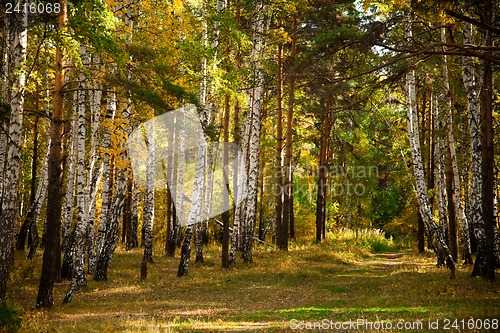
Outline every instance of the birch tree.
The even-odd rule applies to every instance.
[[[87,226],[86,211],[86,201],[85,172],[86,168],[85,157],[85,145],[86,122],[85,120],[86,106],[85,73],[81,72],[78,78],[80,85],[80,90],[76,92],[77,96],[77,108],[76,135],[75,139],[76,145],[77,168],[76,187],[77,217],[76,226],[74,232],[74,251],[72,251],[72,269],[70,285],[63,302],[66,303],[71,301],[74,293],[78,287],[87,285],[84,267],[85,261],[85,251]],[[80,45],[80,56],[84,65],[88,63],[86,45]]]
[[[420,143],[418,119],[416,104],[416,91],[415,70],[412,65],[406,72],[405,79],[406,102],[409,140],[413,166],[413,172],[415,180],[418,204],[420,213],[425,224],[436,254],[438,263],[443,263],[451,270],[451,278],[454,278],[455,272],[455,266],[448,247],[445,242],[442,231],[436,224],[433,218],[431,209],[427,195],[427,187],[425,182],[425,178]],[[412,39],[411,16],[407,14],[405,26],[405,36],[407,40]]]
[[[251,61],[251,65],[253,73],[253,84],[248,103],[249,110],[246,123],[244,142],[244,150],[248,159],[246,171],[248,180],[247,195],[244,206],[242,232],[242,254],[244,262],[252,262],[253,258],[252,250],[253,252],[254,231],[256,223],[256,204],[258,188],[258,175],[259,151],[261,120],[261,115],[263,92],[263,66],[262,62],[263,48],[263,35],[266,21],[264,13],[266,7],[263,2],[258,1],[255,8],[256,16],[253,35]]]
[[[12,20],[9,25],[12,29],[12,34],[14,42],[12,49],[12,83],[10,103],[11,113],[9,127],[7,147],[7,163],[5,171],[5,177],[4,190],[1,210],[0,214],[0,243],[3,245],[0,248],[0,303],[4,302],[9,272],[9,267],[13,260],[13,249],[16,230],[16,222],[19,211],[18,201],[19,172],[20,172],[22,132],[24,101],[25,95],[26,73],[25,65],[27,44],[28,40],[27,36],[27,32],[28,13],[24,12],[15,15],[11,13],[10,18]]]
[[[152,232],[153,228],[155,209],[154,211],[155,197],[155,141],[152,122],[147,122],[145,127],[145,140],[147,147],[147,160],[146,165],[147,169],[144,207],[143,216],[143,224],[142,231],[143,229],[144,250],[141,268],[141,278],[144,279],[147,277],[147,263],[153,263],[153,237]]]
[[[462,76],[467,98],[467,111],[469,126],[470,148],[470,184],[469,195],[470,201],[469,206],[472,226],[477,244],[477,256],[474,265],[477,270],[481,271],[485,265],[486,249],[486,236],[484,226],[481,197],[482,187],[481,164],[482,162],[479,127],[480,121],[480,101],[479,96],[480,92],[481,80],[480,76],[475,67],[474,61],[473,57],[463,57],[462,64]],[[472,24],[464,23],[463,29],[464,37],[464,45],[476,43],[475,41]]]
[[[444,55],[443,58],[443,75],[445,94],[445,105],[446,109],[445,113],[446,117],[446,132],[448,148],[452,170],[453,200],[455,212],[455,216],[457,217],[460,227],[462,240],[464,264],[471,264],[472,262],[470,246],[469,229],[468,221],[465,212],[463,203],[461,197],[461,190],[460,177],[455,146],[455,142],[452,111],[453,110],[450,81],[450,73],[449,69],[448,56]],[[446,41],[445,32],[445,28],[441,28],[441,38],[444,43]]]

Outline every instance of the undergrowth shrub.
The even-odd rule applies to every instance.
[[[398,245],[391,237],[387,238],[384,231],[377,229],[358,229],[356,230],[344,228],[328,233],[327,238],[334,244],[341,244],[355,246],[364,248],[371,252],[379,252],[398,251]]]
[[[21,327],[22,321],[20,314],[11,302],[5,300],[0,306],[0,332],[16,332]]]

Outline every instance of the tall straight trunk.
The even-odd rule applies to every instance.
[[[496,237],[498,242],[498,234],[495,233],[496,226],[494,198],[495,186],[494,161],[494,139],[493,116],[493,70],[492,63],[486,59],[482,61],[483,73],[481,97],[481,152],[482,162],[481,166],[482,186],[481,198],[482,202],[482,209],[484,221],[485,240],[484,253],[479,253],[475,260],[480,262],[475,264],[474,271],[483,277],[491,281],[495,280],[495,267],[499,260],[498,253],[495,249],[495,243],[494,238]],[[484,6],[484,19],[486,24],[493,25],[493,14],[494,9],[492,0],[487,0]],[[483,43],[488,49],[487,54],[492,56],[493,36],[491,30],[484,30]]]
[[[179,226],[177,219],[176,212],[177,209],[182,209],[181,199],[180,191],[182,190],[182,184],[180,184],[173,193],[169,190],[171,209],[171,217],[168,223],[166,245],[166,256],[171,257],[175,256],[176,242],[176,237],[178,232]],[[173,134],[173,138],[171,142],[174,146],[176,151],[181,153],[173,155],[173,159],[170,155],[168,158],[168,163],[172,162],[172,166],[167,168],[168,172],[174,174],[167,175],[167,179],[172,179],[172,184],[177,184],[178,172],[182,175],[184,172],[184,162],[183,151],[181,147],[181,140],[184,140],[183,134],[179,130],[175,130]],[[176,118],[175,120],[176,124],[180,120]],[[178,207],[173,203],[178,202]]]
[[[172,236],[174,232],[174,228],[175,218],[173,210],[174,210],[174,201],[172,196],[174,195],[171,191],[172,184],[167,184],[166,192],[165,196],[166,213],[167,222],[166,220],[167,227],[165,243],[165,256],[172,256],[175,252],[175,244],[173,248],[174,253],[171,254],[170,252]],[[164,168],[164,172],[167,180],[172,179],[173,173],[172,175],[174,159],[172,154],[168,154],[166,164],[167,164]],[[176,143],[175,142],[175,131],[169,131],[167,139],[169,146],[175,147]],[[175,182],[172,183],[175,184]]]
[[[445,170],[445,150],[443,139],[441,135],[444,128],[442,111],[441,113],[436,102],[433,111],[435,120],[434,125],[434,130],[436,141],[435,148],[435,167],[434,172],[435,172],[438,215],[439,222],[442,229],[445,242],[448,244],[448,225],[447,202]],[[438,264],[441,265],[445,263],[443,262]]]
[[[279,249],[286,251],[288,247],[288,221],[284,221],[283,216],[283,201],[284,197],[283,176],[283,160],[282,156],[283,152],[283,108],[282,104],[283,96],[283,85],[282,70],[283,66],[282,62],[283,52],[283,44],[278,42],[277,59],[277,84],[276,89],[277,109],[276,132],[275,181],[275,190],[274,192],[276,204],[275,214],[276,216],[276,243]]]
[[[147,263],[153,263],[153,238],[152,231],[153,227],[155,210],[154,211],[155,188],[155,141],[152,122],[147,122],[145,131],[147,150],[147,159],[146,163],[147,167],[146,184],[143,218],[143,231],[144,249],[141,267],[141,278],[145,279],[147,275]]]
[[[107,275],[118,241],[120,222],[123,216],[125,200],[127,190],[128,178],[131,177],[130,162],[127,156],[125,145],[125,139],[119,143],[120,152],[116,158],[116,182],[112,197],[110,199],[110,204],[106,216],[104,217],[106,222],[102,242],[101,249],[97,254],[93,279],[97,281],[107,280]],[[130,119],[131,113],[131,109],[127,107],[120,112],[120,120],[122,127],[120,135],[127,138],[131,131]],[[116,99],[112,97],[112,101],[116,102]],[[113,108],[116,110],[116,103]]]
[[[230,211],[224,211],[221,216],[223,225],[222,236],[222,256],[221,254],[222,267],[226,269],[230,267],[229,249],[230,233]],[[224,107],[223,128],[223,142],[229,142],[229,131],[230,109],[230,96],[226,94],[225,99]],[[225,145],[223,153],[223,165],[226,166],[228,163],[228,150]],[[227,169],[225,168],[223,170],[224,183],[229,185],[229,175],[227,175]],[[224,196],[224,204],[227,208],[229,205],[229,200],[228,196]]]
[[[464,264],[468,264],[472,263],[470,244],[468,220],[464,208],[461,197],[460,173],[459,172],[455,144],[453,121],[453,99],[454,101],[453,91],[450,82],[451,76],[451,69],[448,63],[448,58],[445,54],[443,57],[443,65],[445,96],[446,114],[446,124],[447,140],[449,160],[449,179],[446,181],[450,184],[448,192],[452,195],[452,201],[450,204],[450,209],[453,208],[455,217],[457,218],[461,231],[463,251]],[[450,239],[452,243],[450,245],[450,250],[455,261],[458,259],[458,247],[455,251],[456,243],[456,234],[455,227],[451,225],[456,223],[452,218],[450,210]],[[441,29],[441,40],[446,43],[445,28]],[[452,231],[455,235],[451,235]]]
[[[31,260],[34,256],[39,243],[38,226],[38,221],[43,203],[45,201],[47,189],[48,175],[48,164],[50,148],[50,135],[47,138],[47,151],[44,158],[36,190],[35,198],[27,214],[25,223],[28,225],[29,232],[28,236],[29,252],[27,258]],[[50,128],[50,121],[47,119],[46,123],[47,133]]]
[[[106,117],[105,122],[103,125],[103,137],[101,147],[104,151],[101,197],[101,209],[96,246],[96,258],[100,256],[105,240],[106,228],[107,230],[109,212],[108,211],[111,204],[110,199],[110,195],[111,169],[110,165],[111,161],[111,156],[106,150],[111,148],[111,139],[110,126],[114,119],[117,107],[116,102],[116,93],[107,91]]]
[[[73,102],[73,110],[70,125],[70,134],[67,138],[68,156],[68,161],[66,171],[67,174],[66,191],[64,198],[62,222],[61,221],[62,244],[62,252],[67,249],[70,237],[72,224],[73,224],[75,209],[75,197],[76,167],[75,167],[77,156],[76,137],[78,129],[76,125],[78,110],[78,102],[77,95],[75,92]]]
[[[326,210],[327,176],[328,154],[330,138],[331,124],[331,119],[330,100],[328,99],[323,102],[323,110],[320,116],[320,136],[319,159],[316,205],[316,242],[319,243],[325,238],[326,232]]]
[[[12,51],[13,73],[10,107],[11,107],[10,120],[7,149],[7,165],[5,171],[5,185],[0,215],[0,242],[2,245],[0,248],[0,303],[4,303],[9,273],[9,268],[14,259],[13,249],[16,230],[16,221],[19,213],[18,198],[19,177],[21,157],[22,127],[23,120],[24,98],[26,80],[26,76],[24,68],[26,59],[27,39],[27,13],[20,13],[16,19],[11,15],[13,32],[14,42]]]
[[[448,220],[449,231],[448,236],[448,245],[450,249],[450,253],[455,263],[458,261],[458,244],[457,225],[457,221],[456,210],[454,202],[453,175],[453,170],[451,165],[451,161],[450,152],[448,148],[447,152],[445,173],[446,183],[447,206],[449,219]]]
[[[293,118],[295,99],[295,64],[297,49],[296,32],[297,22],[297,18],[294,16],[292,27],[291,52],[290,58],[291,66],[289,72],[288,100],[286,133],[285,152],[285,174],[284,189],[283,212],[283,219],[285,224],[289,225],[289,235],[291,239],[295,238],[294,216],[293,205],[293,171],[292,162],[293,144],[292,140],[293,128]]]
[[[195,224],[194,229],[195,229],[194,233],[195,253],[195,262],[198,263],[202,263],[204,262],[203,255],[203,227],[205,223],[205,221]]]
[[[201,213],[202,207],[202,199],[205,176],[204,174],[205,166],[205,148],[204,143],[199,142],[197,152],[197,157],[195,177],[191,199],[191,204],[188,216],[186,229],[184,239],[181,250],[181,256],[177,276],[180,277],[186,275],[188,271],[190,259],[190,245],[192,236],[193,228],[200,227],[201,222],[196,222]]]
[[[425,90],[421,93],[423,94],[421,106],[417,113],[420,114],[420,121],[419,125],[421,130],[421,134],[420,141],[422,147],[426,147],[426,102],[427,104],[426,98],[426,94]],[[420,213],[417,208],[418,219],[417,224],[418,222],[417,229],[418,245],[419,253],[425,253],[425,237],[426,231],[424,222]],[[426,163],[425,158],[423,163]],[[428,168],[425,170],[428,171]]]
[[[485,225],[483,217],[482,200],[482,161],[480,135],[479,126],[481,122],[480,113],[481,110],[479,96],[481,84],[481,79],[478,73],[476,73],[472,57],[463,57],[462,68],[463,81],[467,96],[467,110],[469,123],[471,167],[470,173],[471,177],[470,182],[470,213],[475,237],[477,244],[477,255],[472,274],[474,276],[481,275],[486,272],[487,238],[485,231]],[[465,22],[463,31],[464,33],[464,44],[474,44],[475,40],[471,24]]]
[[[258,235],[258,239],[264,242],[265,238],[265,232],[264,221],[265,207],[269,204],[266,202],[264,202],[264,198],[265,194],[264,189],[264,170],[265,162],[264,164],[265,155],[262,150],[260,154],[259,171],[259,194],[258,207],[259,214]]]
[[[75,140],[77,163],[76,190],[77,216],[76,227],[74,231],[75,235],[74,249],[72,259],[72,269],[71,280],[69,288],[64,299],[64,303],[71,302],[74,293],[78,288],[87,284],[84,266],[85,264],[85,252],[87,225],[86,210],[86,201],[85,173],[86,169],[85,160],[85,145],[86,123],[85,119],[86,107],[85,74],[79,73],[80,90],[76,92],[78,99],[77,108],[76,135]],[[85,46],[80,46],[80,56],[84,64],[87,64],[87,52]]]
[[[11,19],[11,15],[4,15],[3,20],[4,25],[2,49],[2,57],[1,61],[2,71],[2,87],[1,102],[5,105],[10,105],[10,91],[11,83],[10,79],[11,75],[10,68],[11,38],[10,23]],[[0,215],[4,194],[4,180],[6,163],[6,159],[8,151],[7,147],[8,137],[8,125],[6,121],[2,120],[0,123]]]
[[[406,83],[406,97],[407,107],[408,129],[413,166],[413,171],[416,184],[417,198],[421,214],[428,231],[428,234],[434,248],[437,258],[438,263],[444,263],[451,270],[451,278],[454,278],[455,272],[455,266],[447,245],[444,240],[442,231],[434,222],[430,205],[427,195],[427,187],[425,181],[424,170],[421,151],[419,133],[418,118],[416,110],[416,90],[415,71],[412,66],[407,70],[405,79]],[[408,40],[412,38],[412,32],[409,14],[405,29],[405,36]]]
[[[51,307],[53,304],[53,290],[54,282],[59,278],[61,257],[60,239],[62,200],[62,184],[63,144],[62,137],[64,130],[63,122],[64,116],[64,75],[66,70],[66,66],[62,46],[58,44],[56,47],[56,63],[54,93],[53,104],[53,111],[51,119],[51,139],[49,165],[49,175],[47,195],[48,194],[46,214],[46,237],[40,282],[36,304],[37,308],[44,307]],[[58,29],[61,33],[65,31],[67,27],[67,0],[59,0],[61,11],[58,18]]]
[[[252,54],[251,63],[253,68],[254,84],[249,102],[249,112],[245,131],[246,135],[246,141],[244,146],[247,148],[248,166],[246,170],[248,182],[247,191],[247,197],[245,201],[245,210],[243,215],[242,236],[242,254],[244,262],[252,262],[253,258],[253,250],[254,232],[256,221],[256,207],[258,187],[258,177],[259,149],[263,96],[263,66],[262,62],[264,25],[266,20],[264,15],[265,5],[260,0],[256,6],[257,17],[255,23],[253,35]]]
[[[27,217],[29,214],[35,202],[36,198],[36,192],[38,156],[39,152],[38,153],[39,144],[38,139],[39,133],[38,129],[39,117],[40,116],[36,115],[35,120],[33,127],[33,143],[32,162],[31,167],[30,202],[30,209],[27,216],[25,220],[22,224],[19,232],[17,238],[16,245],[16,249],[20,251],[24,251],[26,243],[26,239],[30,230],[31,223],[32,219]],[[38,93],[35,97],[35,109],[38,113],[39,105]]]
[[[91,119],[90,162],[90,166],[87,175],[87,196],[85,200],[86,204],[86,223],[87,227],[86,236],[86,245],[88,253],[88,273],[92,275],[95,265],[96,252],[95,245],[95,238],[94,223],[96,215],[96,201],[99,184],[101,180],[103,172],[103,163],[99,163],[99,137],[101,121],[100,120],[101,116],[102,92],[100,84],[96,83],[93,90],[89,92],[90,103],[89,103]],[[100,68],[99,59],[93,59],[93,65]]]
[[[134,180],[132,187],[132,196],[131,219],[131,232],[132,230],[131,237],[132,247],[134,248],[138,247],[139,244],[138,239],[138,219],[139,221],[138,214],[139,191],[138,188],[137,184]]]
[[[233,220],[233,226],[231,234],[229,254],[229,264],[235,264],[236,260],[236,254],[241,236],[241,225],[240,220],[243,203],[242,201],[234,207]],[[240,107],[239,100],[237,97],[235,104],[233,122],[233,140],[236,145],[241,145],[240,124]],[[234,10],[235,14],[236,28],[239,29],[241,24],[241,8],[239,0],[235,0]],[[241,56],[241,44],[239,41],[236,46],[235,59],[237,69],[241,70],[242,57]],[[233,179],[238,180],[238,168],[234,168],[233,173]],[[236,197],[238,193],[234,193],[234,197]],[[235,192],[239,191],[236,187]],[[242,167],[240,171],[244,171]]]

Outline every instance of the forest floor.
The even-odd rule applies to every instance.
[[[154,263],[149,265],[147,280],[140,280],[141,248],[131,251],[117,250],[106,282],[88,281],[88,286],[77,292],[71,303],[63,305],[62,300],[69,282],[58,283],[55,287],[55,306],[49,310],[34,309],[41,260],[26,261],[19,252],[9,287],[9,298],[22,315],[22,332],[222,332],[268,332],[301,331],[315,327],[334,332],[444,332],[469,332],[470,319],[474,319],[473,326],[484,322],[475,319],[500,319],[500,293],[499,282],[489,283],[477,278],[469,278],[472,267],[458,266],[455,280],[450,280],[447,269],[436,268],[432,252],[420,255],[409,249],[375,253],[369,248],[344,241],[313,245],[292,245],[287,253],[259,245],[254,252],[254,263],[247,265],[240,262],[228,271],[220,269],[220,248],[211,245],[205,249],[203,264],[191,264],[188,277],[176,278],[178,258],[168,258],[157,253]],[[477,332],[496,331],[491,329]]]

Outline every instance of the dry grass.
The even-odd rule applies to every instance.
[[[220,248],[212,247],[205,250],[205,264],[191,264],[189,276],[176,278],[178,258],[167,258],[158,254],[150,267],[147,281],[140,281],[141,249],[128,252],[118,250],[114,258],[107,282],[88,281],[88,286],[77,293],[72,303],[61,305],[68,283],[64,282],[55,286],[56,305],[50,310],[34,310],[41,257],[31,263],[18,256],[9,290],[9,297],[23,313],[22,332],[110,332],[267,331],[288,331],[291,319],[310,321],[332,320],[345,321],[359,319],[394,321],[405,320],[409,321],[450,318],[464,319],[473,318],[500,318],[500,295],[498,283],[487,283],[479,279],[469,278],[471,267],[459,267],[455,281],[449,281],[447,270],[434,268],[434,259],[431,254],[420,256],[408,250],[401,253],[370,253],[366,247],[354,246],[347,241],[335,241],[330,244],[312,245],[292,245],[288,254],[258,246],[254,255],[255,262],[250,265],[238,264],[228,272],[220,268]]]

